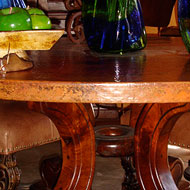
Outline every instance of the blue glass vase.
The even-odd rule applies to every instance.
[[[0,9],[2,9],[12,7],[17,7],[26,8],[26,6],[24,0],[0,0]]]
[[[119,53],[130,51],[143,49],[146,45],[146,33],[142,14],[141,7],[139,0],[83,0],[82,5],[82,18],[85,36],[89,47],[93,50],[98,52]]]
[[[178,0],[178,20],[180,32],[184,43],[189,53],[190,51],[190,1],[188,0]]]

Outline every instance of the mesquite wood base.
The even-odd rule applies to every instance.
[[[190,104],[144,104],[142,105],[136,105],[132,108],[131,125],[136,126],[135,137],[135,158],[136,162],[135,164],[137,176],[141,189],[148,190],[156,189],[161,190],[165,189],[170,190],[176,190],[178,189],[172,177],[168,164],[168,160],[167,149],[169,134],[177,119],[185,112],[190,111]],[[68,190],[81,189],[90,189],[94,168],[94,161],[95,157],[94,152],[94,136],[90,117],[86,111],[83,104],[68,104],[46,103],[38,103],[31,105],[39,110],[41,105],[41,111],[47,114],[55,123],[65,144],[62,145],[63,151],[63,161],[62,170],[56,186],[54,190],[63,189]],[[75,136],[77,139],[77,133],[82,139],[81,146],[76,153],[74,150],[81,143],[74,138]],[[83,167],[82,173],[78,172],[75,176],[74,171],[74,167],[78,168]],[[81,166],[79,162],[83,160],[77,160],[77,155],[82,155],[84,161]],[[125,181],[122,185],[122,189],[128,189],[129,187]],[[91,148],[88,153],[82,148]],[[138,189],[138,185],[135,180],[134,187]],[[76,164],[73,166],[74,161],[76,158]],[[84,138],[83,133],[85,136],[85,142],[83,142]],[[71,178],[77,181],[72,182]],[[74,134],[72,139],[70,134]],[[79,181],[76,180],[78,176]]]
[[[190,103],[178,104],[160,104],[155,104],[133,105],[132,111],[131,124],[136,127],[135,134],[135,149],[136,169],[138,180],[140,184],[142,189],[146,190],[150,190],[154,189],[161,190],[165,189],[170,190],[176,190],[178,189],[175,184],[168,166],[167,146],[170,132],[178,118],[184,113],[190,110]]]
[[[84,104],[64,103],[29,103],[29,107],[34,110],[39,111],[45,114],[50,117],[55,124],[59,132],[61,137],[62,147],[62,168],[56,185],[53,190],[90,190],[94,173],[95,161],[95,143],[94,134],[91,115],[87,108]]]

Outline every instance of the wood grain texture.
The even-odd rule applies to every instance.
[[[58,130],[61,138],[62,146],[62,158],[63,160],[62,165],[62,169],[58,181],[54,190],[90,190],[94,173],[95,163],[95,145],[94,132],[92,124],[91,111],[91,107],[82,104],[46,103],[35,103],[29,102],[29,108],[34,110],[39,111],[45,114],[52,119]]]
[[[141,111],[141,112],[136,122],[135,135],[135,154],[136,164],[135,164],[137,172],[138,180],[143,190],[150,190],[154,189],[161,190],[165,189],[170,190],[177,190],[177,188],[169,170],[167,150],[168,141],[170,133],[174,125],[178,119],[183,113],[187,112],[190,108],[190,104],[160,104],[145,104]]]
[[[29,101],[64,102],[80,102],[87,103],[91,102],[108,103],[141,103],[160,102],[164,103],[169,102],[186,102],[190,101],[190,64],[189,55],[186,50],[181,38],[148,38],[148,45],[144,50],[135,52],[130,52],[123,55],[108,55],[95,53],[89,50],[86,44],[77,45],[70,42],[64,37],[49,51],[33,51],[29,53],[34,63],[34,68],[30,70],[21,72],[8,73],[5,78],[0,79],[0,98],[5,99],[25,100]]]

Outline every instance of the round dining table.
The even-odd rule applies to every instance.
[[[161,190],[177,190],[169,169],[167,159],[167,148],[170,131],[179,117],[184,113],[190,111],[190,67],[190,57],[180,37],[168,37],[148,36],[146,48],[140,51],[128,52],[121,54],[110,54],[94,52],[90,50],[85,42],[78,44],[74,44],[65,37],[63,37],[53,46],[51,50],[39,51],[27,51],[34,64],[33,68],[23,71],[4,73],[0,75],[0,99],[6,100],[23,101],[27,101],[30,108],[43,113],[50,117],[55,124],[60,134],[62,145],[62,156],[63,160],[61,173],[54,190],[90,190],[93,179],[95,164],[95,140],[93,126],[93,117],[85,105],[93,103],[128,103],[138,105],[139,109],[136,113],[136,118],[131,118],[131,122],[135,129],[135,163],[138,181],[142,189],[147,190],[152,190],[156,189]]]

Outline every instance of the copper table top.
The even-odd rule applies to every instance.
[[[89,103],[93,102],[116,103],[143,103],[158,102],[162,103],[171,102],[190,102],[190,57],[180,37],[175,37],[171,38],[165,37],[149,37],[147,46],[144,50],[126,53],[122,55],[114,55],[100,54],[90,51],[85,43],[78,45],[72,43],[66,38],[61,38],[55,46],[49,51],[33,51],[29,53],[34,62],[34,67],[28,71],[7,73],[5,77],[0,79],[0,99],[7,99],[33,101],[58,102],[76,102]]]

